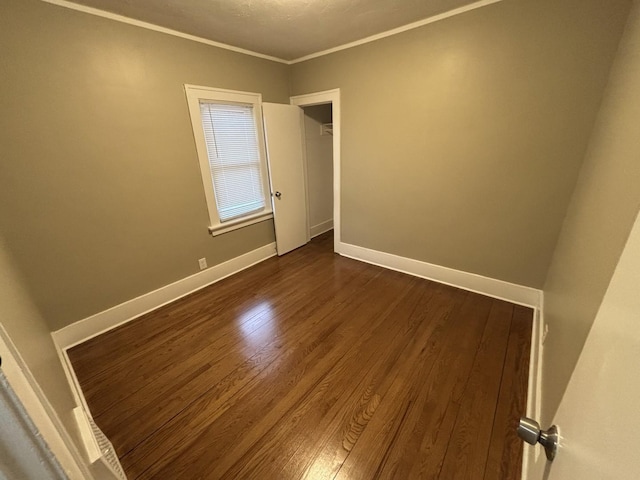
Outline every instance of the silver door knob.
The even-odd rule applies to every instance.
[[[281,198],[281,192],[277,191],[274,194],[275,197],[279,199]]]
[[[559,431],[556,425],[552,425],[548,430],[541,430],[539,423],[532,419],[523,416],[520,420],[517,431],[519,437],[526,442],[532,445],[539,443],[544,447],[546,456],[549,461],[552,461],[556,455],[559,442]]]

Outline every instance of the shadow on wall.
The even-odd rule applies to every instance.
[[[72,410],[76,405],[56,351],[48,326],[32,300],[21,275],[15,267],[2,236],[0,236],[0,320],[35,379],[77,445],[81,444],[72,414]]]
[[[640,144],[637,139],[640,122],[640,48],[640,3],[636,1],[630,15],[613,64],[603,99],[591,136],[587,152],[567,211],[544,287],[545,321],[549,326],[549,334],[544,345],[542,423],[551,424],[603,299],[640,207]]]

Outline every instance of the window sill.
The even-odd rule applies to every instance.
[[[209,233],[213,236],[224,234],[229,232],[273,218],[273,213],[269,211],[267,212],[262,212],[246,217],[241,218],[209,227]]]

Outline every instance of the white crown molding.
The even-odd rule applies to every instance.
[[[264,246],[202,271],[120,304],[76,322],[52,333],[53,340],[59,350],[65,350],[126,323],[140,316],[227,277],[276,255],[275,242]]]
[[[541,308],[542,291],[537,289],[454,269],[417,260],[345,243],[340,243],[337,253],[350,258],[404,273],[434,281],[513,303],[537,309]]]
[[[358,40],[325,50],[307,55],[287,62],[289,65],[298,63],[361,45],[372,42],[417,28],[433,23],[470,11],[480,8],[503,1],[504,0],[481,0],[437,15],[436,15],[396,28]]]
[[[178,31],[157,25],[99,9],[78,4],[65,0],[41,0],[47,3],[93,15],[158,32],[216,47],[284,64],[290,64],[291,62],[280,58],[260,53],[193,35],[188,34]]]
[[[192,35],[157,25],[92,7],[82,5],[65,0],[40,0],[51,4],[135,26],[162,33],[247,55],[289,65],[295,64],[368,43],[414,29],[470,11],[503,1],[504,0],[482,0],[402,26],[361,39],[291,60],[287,60],[277,57],[256,52],[250,50]]]

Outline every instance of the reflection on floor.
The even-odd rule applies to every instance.
[[[338,256],[332,252],[332,231],[290,254],[264,262],[71,349],[70,357],[96,422],[113,442],[129,478],[258,478],[262,479],[393,478],[520,479],[522,449],[514,428],[525,407],[532,310]]]

